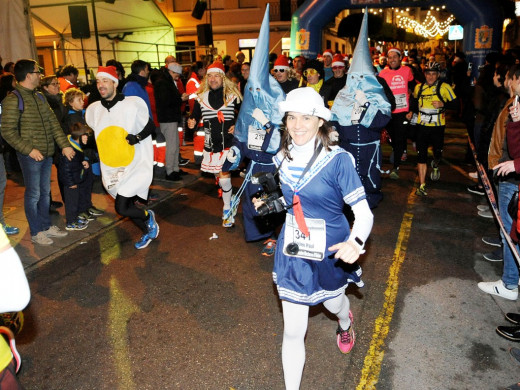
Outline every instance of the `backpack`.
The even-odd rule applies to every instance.
[[[19,113],[18,124],[18,131],[20,134],[20,130],[21,118],[24,111],[24,101],[20,93],[17,89],[12,90],[14,91],[9,92],[9,94],[13,94],[17,96],[18,100],[18,109]],[[0,102],[0,153],[3,153],[4,149],[4,142],[5,142],[1,136],[1,118],[3,109],[2,108],[2,102]],[[36,94],[41,101],[46,103],[46,99],[41,92],[36,91]]]
[[[439,81],[436,88],[436,94],[440,101],[441,101],[445,106],[446,102],[440,93],[442,85],[447,83],[440,81]],[[420,86],[419,92],[417,98],[416,98],[419,103],[420,98],[421,98],[425,83],[421,83]]]

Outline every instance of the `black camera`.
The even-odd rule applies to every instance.
[[[256,211],[261,216],[273,213],[279,213],[284,211],[289,207],[286,207],[281,199],[283,195],[279,186],[274,176],[271,172],[259,172],[251,177],[251,182],[254,184],[258,184],[262,186],[263,192],[255,194],[255,197],[262,201],[263,203]]]

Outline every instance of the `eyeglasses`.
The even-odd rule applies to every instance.
[[[343,66],[334,66],[333,65],[332,70],[337,70],[346,68]]]
[[[59,86],[59,83],[57,82],[52,82],[54,83],[49,83],[49,85],[58,86]]]
[[[284,73],[285,71],[285,69],[273,69],[273,72],[278,73],[276,72]]]
[[[306,69],[303,73],[304,77],[311,76],[315,75],[319,73],[317,70],[310,68],[311,69]]]

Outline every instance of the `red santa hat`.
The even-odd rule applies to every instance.
[[[207,73],[220,73],[223,75],[225,75],[225,69],[223,63],[219,61],[216,61],[209,66],[208,66],[206,74]]]
[[[392,52],[396,52],[401,58],[402,54],[402,53],[400,49],[396,47],[393,47],[389,49],[387,53],[388,54]]]
[[[96,78],[107,78],[115,82],[116,86],[118,84],[119,80],[117,74],[117,72],[115,66],[99,66]]]
[[[288,58],[284,55],[279,55],[274,63],[274,68],[277,69],[288,69],[289,67],[289,63]]]
[[[323,57],[326,56],[330,56],[332,59],[334,56],[334,55],[332,51],[333,50],[328,49],[323,52]]]
[[[408,64],[409,62],[408,58],[407,56],[403,58],[402,61],[403,64]]]
[[[337,54],[333,56],[333,58],[331,66],[341,66],[345,67],[345,64],[343,55],[339,54]]]

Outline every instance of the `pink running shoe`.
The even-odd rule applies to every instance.
[[[349,311],[349,318],[351,322],[350,326],[347,330],[343,330],[339,324],[336,332],[337,336],[337,345],[341,352],[345,354],[349,353],[352,349],[355,343],[355,334],[353,328],[353,316],[351,311]]]

